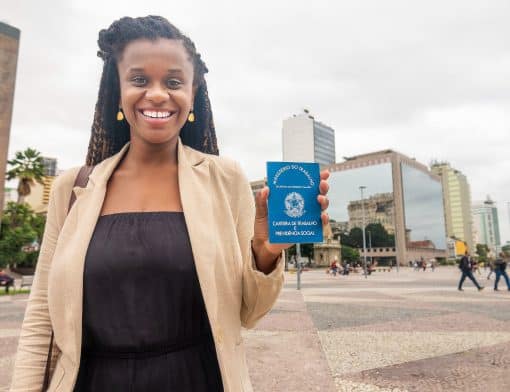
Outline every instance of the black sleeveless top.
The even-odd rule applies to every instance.
[[[127,391],[131,392],[162,391],[223,391],[222,382],[210,326],[198,280],[184,217],[181,212],[134,212],[101,216],[98,221],[87,252],[84,272],[82,357],[75,391]]]

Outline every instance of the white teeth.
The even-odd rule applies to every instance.
[[[165,118],[170,117],[171,113],[167,111],[161,112],[144,110],[142,113],[144,114],[142,115],[152,118]]]

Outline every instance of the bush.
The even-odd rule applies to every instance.
[[[36,265],[39,252],[26,252],[22,251],[22,247],[38,241],[42,238],[45,222],[45,216],[36,214],[28,204],[21,204],[10,202],[4,212],[1,223],[0,230],[0,268],[4,268],[8,265],[13,265],[29,267],[33,267]]]

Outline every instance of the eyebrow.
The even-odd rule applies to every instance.
[[[175,69],[168,69],[168,73],[171,74],[181,73],[183,72],[182,69],[177,68]],[[130,73],[137,72],[142,72],[146,71],[142,68],[130,68],[129,71]]]

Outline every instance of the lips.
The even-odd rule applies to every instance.
[[[144,117],[151,119],[167,119],[171,117],[175,112],[162,110],[148,110],[144,109],[139,111]]]

